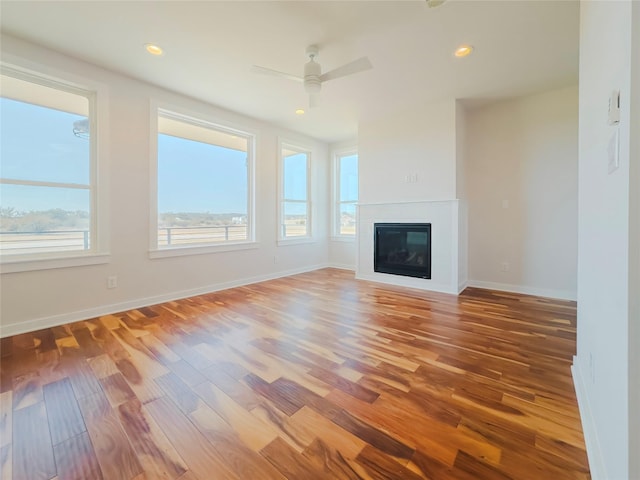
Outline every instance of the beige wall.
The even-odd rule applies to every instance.
[[[473,285],[560,298],[576,299],[577,225],[577,92],[577,86],[536,95],[503,101],[467,111],[467,119],[465,171],[469,221],[469,283]]]

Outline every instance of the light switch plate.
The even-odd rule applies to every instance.
[[[619,129],[615,128],[613,133],[609,141],[608,148],[607,147],[608,155],[608,173],[610,174],[614,172],[619,166]]]

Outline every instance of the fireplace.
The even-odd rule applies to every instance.
[[[374,271],[384,273],[429,279],[431,278],[431,223],[375,223],[374,256]]]

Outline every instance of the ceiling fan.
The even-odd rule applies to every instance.
[[[317,45],[310,45],[305,52],[309,60],[304,66],[304,76],[302,77],[275,70],[260,66],[253,65],[252,70],[257,73],[272,75],[281,77],[303,83],[305,91],[309,94],[311,108],[317,105],[317,94],[320,92],[322,83],[331,80],[350,75],[371,69],[372,65],[370,61],[367,57],[362,57],[325,73],[321,73],[321,65],[315,61],[319,51]]]

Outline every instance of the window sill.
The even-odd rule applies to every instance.
[[[256,242],[248,242],[244,243],[217,245],[183,246],[149,250],[149,258],[154,259],[174,257],[218,253],[244,250],[257,249],[259,244]]]
[[[357,240],[355,235],[349,236],[344,235],[342,236],[334,236],[330,237],[330,241],[336,242],[353,243]]]
[[[280,239],[277,241],[277,245],[280,246],[294,245],[305,244],[312,244],[317,243],[315,239],[310,237],[302,237],[300,238]]]
[[[0,265],[0,274],[53,269],[77,267],[92,265],[105,264],[110,262],[110,254],[104,253],[102,254],[75,254],[66,256],[46,257],[44,256],[40,258],[33,257],[29,258],[2,258]]]

